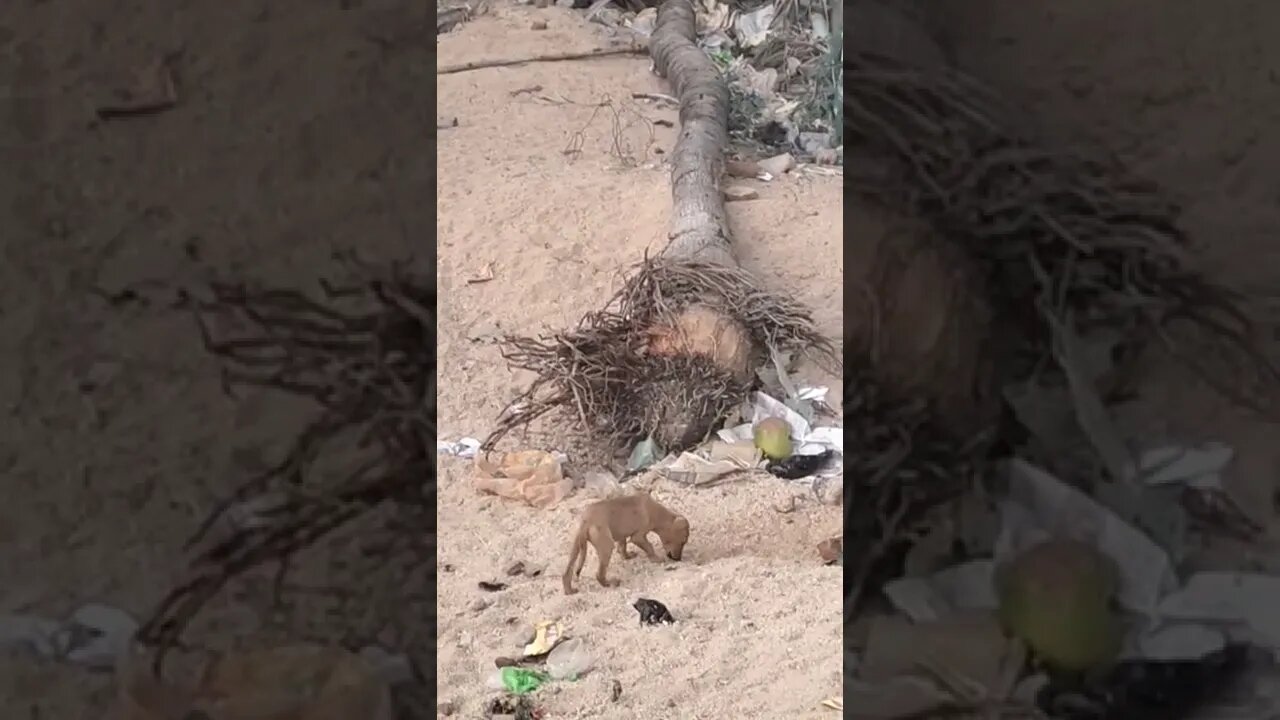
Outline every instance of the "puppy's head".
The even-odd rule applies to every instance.
[[[677,516],[670,526],[660,536],[662,540],[664,549],[669,559],[677,561],[681,559],[683,549],[689,537],[690,527],[687,519],[681,516]]]

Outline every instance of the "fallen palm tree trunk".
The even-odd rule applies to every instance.
[[[755,370],[779,352],[808,350],[832,360],[831,345],[818,332],[807,309],[791,299],[767,291],[737,263],[721,190],[730,96],[725,81],[708,56],[695,44],[695,12],[688,0],[668,0],[660,6],[650,48],[656,70],[669,80],[680,103],[681,134],[671,154],[673,207],[668,243],[658,256],[644,260],[603,310],[587,314],[574,329],[545,338],[506,337],[503,352],[508,364],[537,374],[529,389],[508,408],[483,446],[492,449],[506,434],[550,413],[557,413],[605,448],[618,452],[644,438],[653,438],[664,450],[683,450],[701,442],[741,403],[755,381]]]

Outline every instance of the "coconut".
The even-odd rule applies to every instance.
[[[741,323],[725,314],[702,304],[694,304],[680,311],[669,323],[653,326],[648,329],[648,352],[657,355],[671,356],[688,355],[702,356],[709,359],[717,366],[732,373],[740,379],[751,375],[751,341],[748,333]]]
[[[1115,658],[1120,648],[1122,634],[1120,624],[1110,608],[1117,584],[1117,572],[1110,560],[1090,546],[1073,540],[1052,539],[1032,547],[998,570],[996,579],[1000,618],[1010,633],[1024,641],[1033,653],[1052,669],[1068,672],[1083,672],[1106,664]]]
[[[770,417],[762,420],[754,426],[753,433],[754,444],[767,457],[774,460],[779,460],[790,456],[792,449],[791,427],[782,419],[775,417]]]
[[[864,268],[862,277],[853,276],[854,289],[845,319],[846,354],[866,359],[876,379],[901,397],[924,398],[934,407],[941,425],[961,435],[994,421],[999,407],[991,366],[991,314],[972,260],[943,238],[936,237],[917,223],[894,217],[853,197],[858,209],[849,215],[857,225],[849,235],[861,240],[851,244],[855,257],[845,267]]]

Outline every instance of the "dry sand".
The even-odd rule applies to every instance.
[[[771,478],[698,491],[659,483],[654,495],[690,518],[694,531],[682,562],[659,565],[637,558],[612,564],[622,586],[602,589],[590,575],[596,559],[590,557],[579,594],[563,596],[560,583],[577,509],[593,499],[582,490],[546,512],[475,492],[466,460],[441,459],[438,561],[455,569],[439,573],[439,698],[458,704],[460,717],[478,717],[485,699],[497,695],[483,686],[495,658],[520,652],[509,639],[514,627],[544,619],[561,621],[596,654],[596,669],[580,681],[557,683],[536,695],[548,718],[799,718],[836,716],[818,704],[841,689],[841,568],[822,566],[814,546],[840,529],[840,510],[803,496],[792,513],[780,513],[802,489]],[[440,76],[438,117],[459,126],[439,132],[440,434],[446,438],[484,435],[519,383],[490,344],[472,341],[495,329],[529,334],[567,325],[608,298],[618,286],[620,269],[661,248],[670,206],[668,173],[657,150],[670,151],[675,130],[649,124],[676,120],[675,108],[635,103],[631,92],[670,92],[642,56],[537,64]],[[792,290],[813,308],[824,332],[838,337],[841,325],[841,186],[838,178],[799,175],[756,186],[761,198],[729,206],[742,261],[771,288]],[[607,42],[607,31],[566,10],[522,8],[498,4],[491,13],[439,38],[439,64],[592,48]],[[631,604],[638,595],[661,600],[679,620],[673,627],[642,627]],[[539,578],[508,578],[502,570],[515,561],[547,568]],[[476,587],[481,580],[509,581],[509,589],[489,595]],[[491,262],[496,278],[480,285],[465,282]],[[836,387],[836,380],[804,368],[801,376]],[[614,151],[614,124],[621,128],[623,156]],[[624,688],[616,704],[609,699],[614,679]],[[580,155],[564,154],[580,131]],[[530,29],[541,18],[548,30]],[[591,107],[608,99],[614,108]]]

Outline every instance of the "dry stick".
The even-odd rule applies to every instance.
[[[630,46],[625,48],[599,48],[584,52],[565,53],[542,55],[518,59],[488,60],[476,61],[438,68],[437,75],[453,74],[480,69],[513,66],[538,62],[556,62],[622,55],[645,54],[647,50],[640,46]]]

